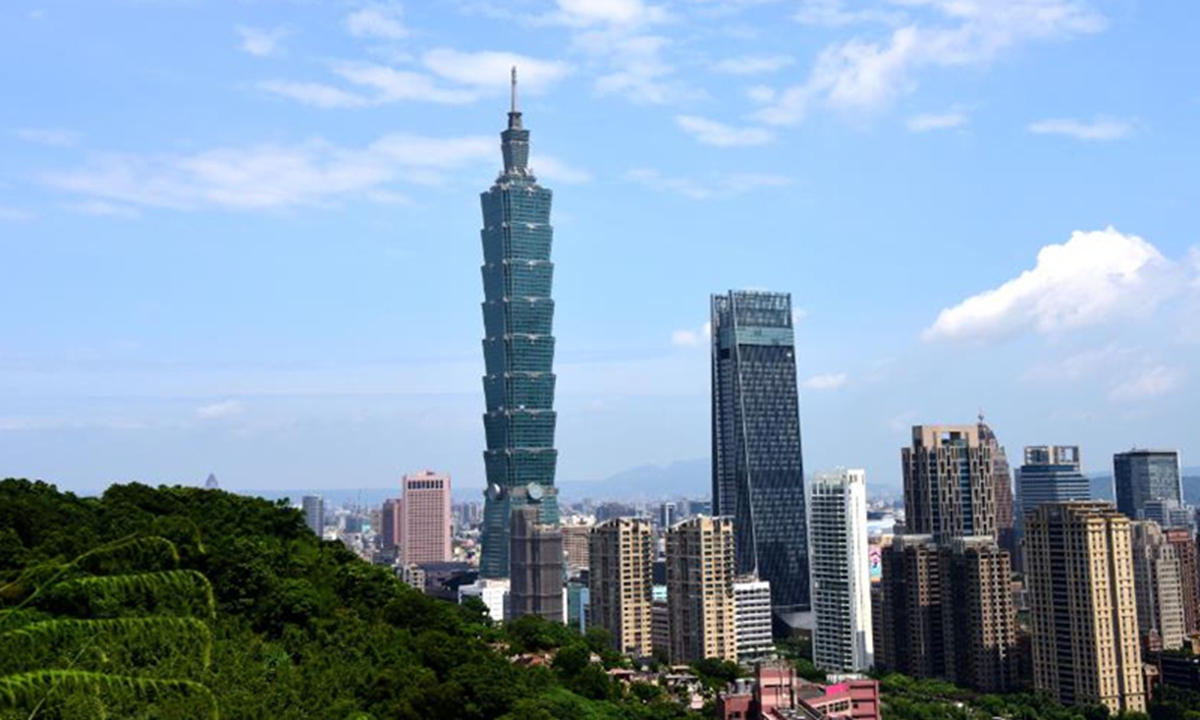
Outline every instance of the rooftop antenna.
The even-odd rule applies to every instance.
[[[515,65],[511,69],[511,106],[510,113],[518,113],[517,105],[518,107],[517,90],[517,69]]]

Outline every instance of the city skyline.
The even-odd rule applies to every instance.
[[[1110,472],[1110,456],[1133,446],[1177,448],[1194,458],[1195,392],[1188,374],[1198,346],[1188,320],[1198,307],[1194,197],[1196,82],[1179,69],[1191,51],[1185,28],[1199,10],[1051,0],[1020,0],[1005,14],[981,2],[878,3],[865,15],[831,4],[521,2],[527,16],[483,17],[464,5],[369,3],[321,7],[265,2],[246,7],[112,1],[63,11],[19,1],[0,10],[0,54],[11,101],[0,115],[0,234],[15,275],[5,300],[21,310],[0,327],[0,446],[9,474],[44,478],[81,493],[121,480],[197,483],[214,471],[227,489],[388,487],[410,467],[442,468],[462,487],[482,487],[474,192],[496,172],[494,128],[514,62],[547,148],[530,165],[560,190],[558,360],[560,478],[591,481],[634,467],[703,458],[708,439],[705,297],[713,287],[770,287],[794,295],[806,451],[811,467],[865,466],[875,488],[900,488],[895,452],[914,423],[967,420],[981,407],[1009,450],[1044,443],[1080,445],[1090,473]],[[1142,80],[1148,67],[1181,93],[1162,97]],[[947,248],[970,251],[970,262],[945,262]]]

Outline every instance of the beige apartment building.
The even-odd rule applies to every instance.
[[[997,537],[997,527],[994,468],[992,450],[995,441],[981,442],[979,425],[950,426],[924,425],[912,427],[912,445],[902,449],[902,462],[907,533],[919,535],[930,534],[939,542],[954,537],[983,536]]]
[[[591,624],[609,631],[615,650],[637,656],[649,656],[652,652],[652,570],[654,559],[653,540],[650,523],[647,519],[624,517],[605,521],[591,529],[589,547],[589,593],[591,608]]]
[[[687,663],[709,657],[737,661],[734,590],[734,532],[732,519],[724,517],[697,516],[672,526],[667,532],[666,551],[671,663]]]
[[[1025,530],[1026,576],[1030,605],[1035,689],[1067,705],[1102,703],[1114,713],[1122,711],[1146,712],[1146,703],[1140,647],[1130,521],[1109,502],[1067,502],[1042,505],[1029,515]]]
[[[1186,640],[1187,630],[1184,607],[1183,573],[1178,548],[1167,541],[1163,531],[1155,521],[1144,520],[1131,522],[1133,563],[1137,604],[1138,622],[1144,648],[1149,651],[1170,650],[1181,648]]]

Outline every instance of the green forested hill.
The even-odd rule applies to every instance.
[[[0,718],[121,717],[334,718],[565,718],[662,719],[691,717],[651,685],[624,690],[587,658],[594,651],[617,663],[598,634],[581,637],[564,628],[528,618],[500,629],[492,626],[478,605],[462,607],[428,598],[403,585],[387,571],[362,562],[337,543],[320,541],[307,530],[298,511],[263,500],[195,488],[116,485],[99,498],[80,498],[40,482],[0,481]],[[492,648],[506,646],[512,651],[562,648],[551,667],[524,667]]]

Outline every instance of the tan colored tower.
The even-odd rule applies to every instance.
[[[1188,529],[1184,528],[1164,530],[1165,540],[1175,548],[1180,560],[1181,577],[1186,634],[1190,635],[1200,631],[1200,571],[1198,559],[1197,545]]]
[[[979,425],[961,426],[913,426],[912,431],[912,447],[902,448],[902,461],[907,532],[913,534],[930,534],[939,542],[955,537],[976,536],[997,536],[995,485],[993,474],[992,442],[981,442]]]
[[[1147,710],[1138,637],[1138,624],[1130,523],[1110,502],[1068,502],[1042,505],[1031,514],[1026,524],[1025,543],[1031,623],[1035,689],[1063,703],[1073,705],[1102,703],[1112,712]]]
[[[1143,647],[1149,650],[1177,649],[1183,646],[1187,634],[1184,607],[1183,574],[1177,546],[1168,543],[1161,528],[1153,521],[1131,522],[1133,559],[1139,629],[1143,639]]]
[[[673,663],[685,663],[711,657],[733,661],[737,660],[733,582],[734,578],[734,537],[732,520],[724,517],[697,516],[674,525],[667,533],[667,558],[668,602],[671,634],[670,655]]]
[[[650,523],[645,518],[613,518],[591,529],[589,548],[589,587],[591,610],[591,624],[609,631],[615,649],[638,657],[649,656],[652,652],[652,569],[654,558],[653,542]]]

